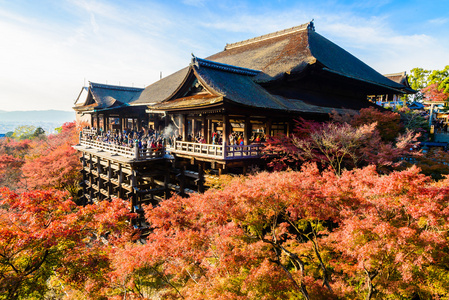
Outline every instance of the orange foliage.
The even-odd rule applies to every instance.
[[[137,296],[144,286],[143,282],[154,282],[153,291],[165,299],[292,299],[298,298],[323,299],[343,298],[360,299],[382,298],[392,296],[411,298],[416,295],[427,297],[449,295],[449,277],[444,269],[447,263],[449,204],[449,178],[443,184],[434,182],[414,168],[381,176],[371,167],[343,172],[339,177],[330,171],[320,172],[315,166],[307,165],[299,172],[264,173],[248,178],[237,178],[219,190],[210,190],[203,194],[185,198],[176,197],[146,209],[146,218],[152,226],[145,245],[130,244],[123,248],[116,248],[112,254],[114,271],[110,275],[112,285],[126,291],[128,296]],[[141,297],[151,297],[150,292]]]

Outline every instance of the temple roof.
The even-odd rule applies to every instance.
[[[412,89],[411,89],[410,85],[408,81],[408,77],[405,71],[403,72],[389,74],[385,74],[384,76],[393,81],[397,83],[402,85],[408,89],[412,92],[417,92]]]
[[[81,99],[76,100],[78,104],[73,108],[76,110],[95,110],[95,111],[127,106],[134,101],[137,100],[144,89],[142,88],[128,87],[95,83],[89,81],[88,94],[86,98],[83,102],[78,103]],[[80,93],[80,97],[84,93]]]
[[[171,98],[151,107],[154,110],[175,110],[194,109],[200,107],[221,105],[226,102],[250,108],[260,108],[281,111],[315,113],[327,114],[335,110],[341,113],[351,113],[351,110],[329,107],[322,107],[315,105],[296,99],[288,99],[284,97],[271,94],[257,83],[253,80],[259,73],[259,71],[250,69],[239,68],[210,61],[204,59],[194,58],[183,82],[186,86],[193,82],[191,75],[195,76],[198,80],[203,85],[207,92],[178,98],[175,93]],[[189,90],[180,88],[177,90]]]
[[[236,68],[250,69],[259,71],[252,80],[257,83],[266,84],[283,78],[285,74],[292,75],[299,74],[312,65],[321,71],[356,80],[368,86],[379,86],[388,90],[398,92],[405,91],[404,86],[385,77],[340,47],[315,32],[313,21],[305,24],[232,44],[227,44],[224,50],[206,58],[206,61],[212,61]],[[167,99],[181,84],[190,68],[185,68],[156,82],[145,89],[137,100],[133,101],[132,105],[155,104]]]

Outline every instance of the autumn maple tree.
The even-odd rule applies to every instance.
[[[0,187],[4,186],[12,189],[16,189],[21,187],[20,182],[22,178],[22,167],[25,162],[25,155],[29,152],[31,148],[29,140],[16,141],[16,140],[9,138],[0,139]]]
[[[77,152],[72,146],[77,144],[78,132],[76,122],[70,122],[62,125],[61,132],[49,136],[45,139],[37,140],[33,141],[33,149],[28,155],[22,169],[24,177],[24,182],[28,189],[40,189],[53,188],[61,190],[67,190],[73,198],[75,197],[78,189],[78,185],[80,178],[80,173],[79,171],[81,166]]]
[[[113,270],[110,274],[109,296],[150,298],[155,295],[167,299],[342,299],[428,298],[449,296],[449,277],[446,273],[448,244],[449,192],[448,180],[436,182],[419,173],[419,169],[414,168],[385,175],[378,174],[373,166],[343,172],[338,176],[332,171],[320,171],[316,166],[307,164],[299,171],[264,173],[245,178],[236,178],[218,190],[213,189],[189,198],[176,197],[162,202],[158,207],[146,207],[146,217],[151,229],[144,244],[129,243],[125,246],[115,248],[111,254]]]
[[[267,142],[266,150],[276,155],[270,164],[277,170],[284,169],[288,167],[298,168],[303,162],[317,162],[323,169],[329,166],[339,175],[343,169],[351,169],[372,164],[378,166],[379,170],[388,170],[399,163],[397,159],[409,153],[416,143],[419,135],[409,130],[401,133],[400,114],[391,112],[381,112],[372,108],[362,109],[358,115],[350,117],[333,114],[333,121],[321,123],[309,120],[299,119],[294,133],[289,136],[279,136],[273,137]]]
[[[101,279],[108,270],[109,264],[107,254],[110,248],[121,241],[130,237],[128,231],[130,214],[126,204],[121,200],[105,201],[98,204],[79,207],[67,196],[67,192],[52,190],[36,190],[19,194],[3,187],[0,191],[0,299],[29,299],[35,297],[42,298],[49,289],[49,281],[52,277],[68,286],[74,285],[88,295],[101,288]],[[95,281],[95,285],[88,286],[91,281]]]
[[[440,89],[438,83],[435,83],[430,85],[423,89],[422,90],[423,93],[426,100],[434,102],[443,102],[448,100],[449,96],[449,94],[442,89]]]

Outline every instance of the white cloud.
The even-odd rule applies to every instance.
[[[189,64],[191,52],[200,57],[205,57],[223,49],[226,43],[231,43],[305,23],[314,18],[317,32],[337,44],[382,73],[392,73],[418,67],[441,69],[447,62],[449,44],[446,36],[439,38],[430,31],[413,34],[400,33],[401,28],[392,29],[387,15],[364,18],[350,10],[329,12],[320,6],[305,5],[300,3],[287,10],[254,10],[243,1],[236,2],[228,0],[215,4],[222,9],[208,8],[212,2],[206,4],[206,0],[184,0],[184,5],[203,6],[198,15],[186,14],[176,7],[160,2],[125,1],[122,6],[106,1],[68,0],[58,3],[65,14],[56,19],[50,16],[29,16],[0,9],[0,50],[0,109],[70,109],[85,79],[96,82],[125,85],[144,86],[158,80],[162,70],[164,77]],[[437,25],[449,21],[444,18],[434,18],[430,23]],[[385,5],[389,0],[372,2],[363,5]]]
[[[433,19],[429,20],[430,25],[431,24],[438,25],[444,25],[448,23],[449,22],[449,18],[435,18],[437,19]]]

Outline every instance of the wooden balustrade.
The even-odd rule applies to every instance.
[[[125,146],[110,144],[106,142],[85,138],[91,134],[85,129],[80,137],[80,145],[108,152],[116,155],[120,155],[128,158],[142,160],[158,158],[163,157],[166,153],[176,153],[189,155],[199,157],[223,160],[230,160],[246,158],[257,158],[263,156],[263,144],[241,145],[219,145],[195,143],[191,142],[176,141],[174,145],[169,145],[165,148],[138,148],[136,144],[133,148]]]
[[[175,146],[167,150],[171,151],[169,152],[187,154],[194,156],[206,157],[211,158],[228,160],[233,159],[252,158],[256,158],[261,156],[264,154],[262,153],[263,145],[261,144],[243,145],[222,145],[204,144],[180,141],[176,141]]]

